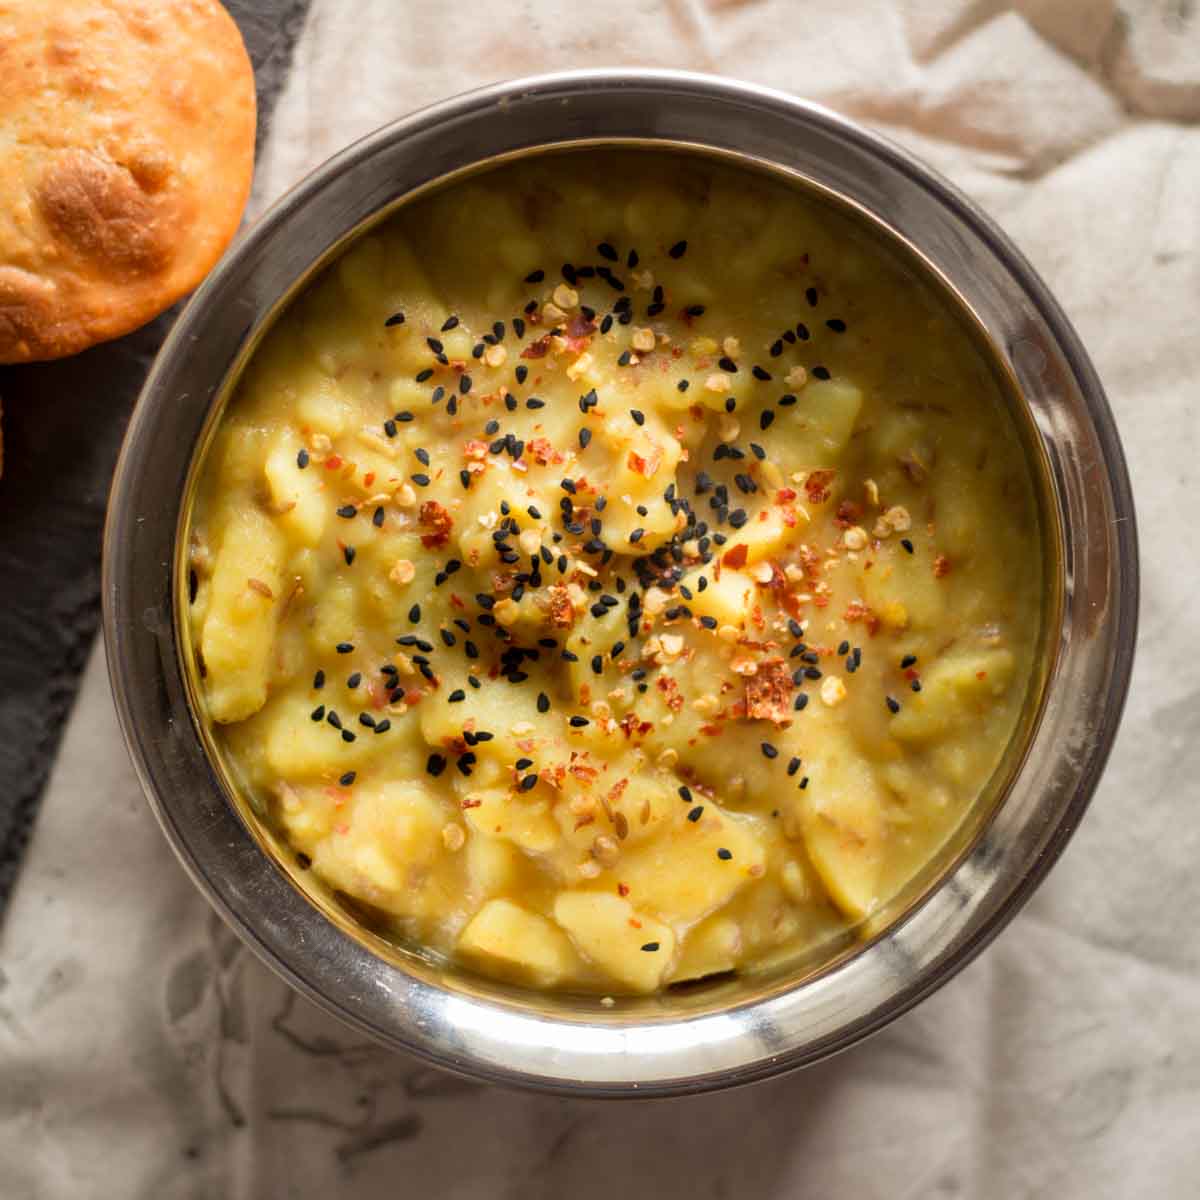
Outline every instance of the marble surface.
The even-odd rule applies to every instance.
[[[1121,5],[1110,0],[1025,0],[1011,8],[982,0],[870,0],[838,8],[756,0],[609,1],[581,23],[561,20],[552,0],[504,4],[315,0],[256,184],[256,210],[321,158],[386,118],[477,82],[547,67],[639,62],[722,70],[805,93],[881,127],[944,171],[994,213],[1045,275],[1088,343],[1109,391],[1131,462],[1144,547],[1143,623],[1132,695],[1112,762],[1085,823],[1043,889],[995,945],[940,993],[869,1042],[818,1068],[729,1094],[634,1105],[565,1101],[471,1085],[367,1045],[277,983],[214,918],[175,863],[141,799],[119,739],[99,651],[91,660],[0,941],[0,1195],[6,1200],[434,1195],[447,1198],[636,1197],[1059,1198],[1194,1197],[1200,1168],[1195,1116],[1200,1108],[1200,937],[1190,915],[1199,897],[1200,823],[1194,817],[1200,761],[1200,668],[1187,651],[1200,628],[1190,589],[1198,578],[1200,528],[1186,505],[1200,441],[1194,386],[1200,375],[1200,15],[1189,0]]]

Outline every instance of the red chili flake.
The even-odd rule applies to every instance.
[[[554,448],[551,442],[545,437],[535,437],[527,442],[525,451],[540,465],[547,465],[554,457]]]
[[[661,462],[661,453],[656,450],[647,458],[634,451],[630,451],[627,461],[629,469],[647,478],[651,477],[656,473]]]
[[[837,519],[848,524],[856,524],[862,516],[862,506],[856,502],[845,498],[839,504],[836,511]]]
[[[674,677],[663,675],[659,675],[656,681],[656,687],[661,692],[670,711],[677,713],[683,708],[684,698]]]
[[[450,593],[449,600],[451,606],[461,610],[466,608],[465,602],[456,593]]]
[[[430,532],[421,536],[422,545],[429,550],[448,544],[450,531],[453,526],[453,519],[445,507],[436,501],[426,501],[420,506],[419,519],[421,524],[429,527]]]
[[[945,555],[940,554],[935,557],[933,565],[933,573],[936,578],[942,578],[950,572],[951,568],[950,562]]]
[[[544,357],[548,353],[551,342],[551,335],[546,334],[527,345],[521,352],[520,357],[524,359],[535,359]]]
[[[756,673],[745,678],[745,715],[750,719],[768,720],[778,725],[787,724],[790,720],[793,687],[787,661],[780,657],[761,662]]]
[[[363,487],[370,488],[373,484],[377,474],[373,471],[365,473],[363,480]]]
[[[343,465],[343,461],[340,456],[333,454],[328,457],[325,461],[325,468],[328,470],[334,470],[339,468]]]
[[[465,798],[460,802],[460,807],[464,810],[474,809],[481,806],[483,800],[471,798]]]
[[[823,503],[830,498],[830,485],[837,474],[835,470],[816,470],[811,473],[806,480],[804,486],[809,502],[815,505]]]
[[[630,889],[628,885],[624,883],[618,883],[617,889],[618,894],[622,897],[627,897],[630,893]]]
[[[722,560],[723,565],[727,566],[733,570],[745,565],[748,555],[748,549],[745,543],[740,543],[732,548],[723,555]]]
[[[785,487],[778,490],[775,497],[775,503],[781,505],[789,503],[795,500],[798,494],[795,489],[789,487]]]
[[[552,627],[562,629],[569,628],[574,624],[575,615],[566,584],[555,584],[549,590],[549,608],[548,613]]]
[[[620,719],[619,726],[628,739],[635,734],[643,736],[653,729],[653,724],[649,722],[640,720],[634,712],[628,712]]]

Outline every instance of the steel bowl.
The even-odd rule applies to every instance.
[[[1139,573],[1132,499],[1121,447],[1101,384],[1076,334],[1038,276],[997,226],[959,191],[890,142],[819,106],[764,88],[684,72],[598,70],[549,75],[497,85],[438,104],[381,128],[328,161],[281,199],[229,251],[179,317],[150,374],[129,427],[113,483],[104,544],[104,629],[111,681],[121,725],[145,794],[178,857],[210,902],[262,960],[311,1000],[384,1044],[484,1079],[580,1095],[669,1095],[743,1083],[814,1062],[880,1029],[954,975],[993,938],[1039,885],[1081,819],[1109,754],[1127,690],[1135,641]],[[187,643],[181,632],[181,543],[198,454],[243,363],[279,307],[352,237],[406,198],[448,177],[506,157],[580,144],[634,144],[691,149],[782,174],[856,209],[941,277],[1006,373],[1041,481],[1054,578],[1040,699],[997,799],[943,868],[868,938],[821,968],[750,976],[605,1006],[599,998],[525,992],[385,944],[304,885],[232,787],[191,700]]]

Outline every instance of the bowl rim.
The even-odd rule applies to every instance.
[[[772,89],[691,72],[595,69],[547,74],[496,84],[439,102],[369,133],[316,168],[272,205],[255,226],[242,234],[193,297],[170,332],[138,398],[114,476],[104,540],[103,595],[105,644],[117,714],[142,787],[177,856],[207,899],[263,961],[311,1000],[369,1035],[447,1068],[498,1081],[577,1095],[665,1095],[743,1083],[821,1059],[878,1030],[958,972],[1001,930],[1040,883],[1081,819],[1107,758],[1128,690],[1137,622],[1137,541],[1130,487],[1120,443],[1100,382],[1074,330],[1032,267],[986,214],[950,184],[893,143],[818,105]],[[175,374],[215,302],[253,255],[330,184],[398,144],[456,123],[493,120],[497,111],[552,102],[633,96],[759,111],[844,141],[909,181],[989,249],[1042,321],[1080,399],[1110,491],[1101,499],[1113,516],[1107,555],[1116,569],[1116,589],[1099,618],[1108,638],[1105,675],[1107,703],[1094,717],[1066,794],[1021,869],[986,867],[994,847],[979,847],[937,884],[940,892],[970,863],[987,875],[986,906],[977,895],[959,899],[957,931],[917,970],[895,968],[886,1000],[855,1011],[843,1003],[824,1019],[833,1023],[796,1044],[773,1029],[785,1014],[765,1010],[795,1001],[804,987],[717,1013],[655,1020],[642,1026],[558,1020],[455,994],[415,979],[393,980],[368,1005],[350,1008],[336,986],[344,974],[365,985],[352,949],[335,939],[325,948],[331,961],[316,968],[288,940],[312,930],[294,906],[267,920],[243,891],[213,873],[177,806],[164,795],[164,737],[187,738],[175,714],[178,689],[169,677],[176,635],[155,603],[137,547],[147,506],[144,470],[148,455],[165,430],[162,408],[171,404]],[[156,705],[134,679],[152,663],[164,725],[148,729]],[[223,388],[218,381],[203,398],[178,397],[206,410]],[[615,1055],[627,1065],[625,1072],[598,1064]],[[880,948],[883,955],[901,950],[898,937]],[[704,1053],[716,1043],[725,1047],[715,1060]],[[251,320],[242,346],[262,325]],[[558,141],[594,141],[581,134]],[[414,190],[405,186],[386,205]],[[580,1030],[592,1045],[582,1052]],[[298,893],[296,902],[318,915]]]

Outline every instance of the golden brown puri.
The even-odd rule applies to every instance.
[[[236,25],[216,0],[0,0],[0,363],[61,357],[125,333],[148,321],[200,282],[231,239],[241,218],[252,177],[256,111],[253,72]]]

